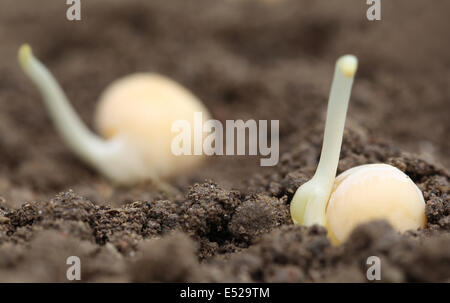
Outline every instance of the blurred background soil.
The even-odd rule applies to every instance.
[[[427,1],[382,1],[382,21],[367,22],[365,1],[289,0],[270,1],[252,0],[217,1],[113,0],[82,1],[82,22],[67,22],[65,1],[0,0],[0,214],[0,281],[65,281],[65,255],[80,255],[87,264],[86,281],[359,281],[365,279],[363,259],[377,252],[388,266],[385,281],[449,281],[450,261],[448,177],[450,117],[450,42],[448,38],[450,2],[445,0]],[[104,88],[115,79],[139,71],[157,72],[173,78],[188,88],[206,104],[216,120],[255,119],[280,120],[280,163],[275,168],[261,168],[256,157],[213,157],[197,170],[169,181],[181,191],[176,195],[161,194],[151,183],[128,188],[116,187],[83,164],[64,145],[53,128],[37,91],[19,68],[16,58],[18,47],[25,42],[30,43],[35,53],[54,73],[84,121],[92,128],[96,101]],[[364,163],[385,162],[396,166],[407,173],[421,188],[427,202],[428,228],[399,236],[383,222],[371,223],[355,231],[352,240],[340,247],[331,247],[322,228],[293,227],[290,221],[288,207],[293,192],[313,174],[320,151],[327,100],[336,58],[345,53],[356,54],[360,63],[351,98],[339,171]],[[34,266],[36,257],[43,262]]]

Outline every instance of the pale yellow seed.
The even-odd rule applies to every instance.
[[[171,150],[171,141],[175,135],[171,130],[172,123],[177,120],[186,120],[193,126],[194,112],[202,112],[204,121],[210,118],[210,114],[203,104],[191,93],[175,82],[163,76],[155,74],[143,73],[141,74],[134,74],[115,81],[105,90],[100,99],[96,116],[96,122],[98,130],[102,136],[108,139],[119,136],[127,140],[132,148],[137,150],[148,168],[154,171],[156,175],[164,177],[176,174],[193,167],[201,161],[202,156],[174,156]],[[191,147],[195,143],[191,142]]]
[[[345,241],[356,226],[372,220],[383,219],[387,220],[397,231],[402,232],[424,227],[426,223],[424,198],[420,190],[408,176],[396,168],[386,164],[371,164],[355,167],[344,172],[337,177],[328,203],[326,217],[330,238],[336,244]]]

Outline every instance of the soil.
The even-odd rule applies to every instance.
[[[153,1],[119,0],[82,1],[82,22],[68,22],[65,18],[66,4],[43,0],[37,5],[28,1],[2,0],[0,4],[0,219],[0,281],[66,281],[67,256],[80,256],[82,264],[82,281],[292,282],[366,282],[367,257],[378,256],[381,260],[383,282],[450,281],[449,121],[450,71],[448,1],[383,1],[381,22],[368,22],[365,16],[367,7],[364,1],[265,1],[157,0]],[[138,71],[155,71],[171,77],[187,87],[204,101],[216,119],[280,119],[280,162],[276,167],[261,168],[256,157],[214,157],[196,170],[168,181],[180,191],[172,194],[162,192],[150,183],[127,187],[115,186],[79,161],[61,141],[51,123],[36,90],[19,68],[15,58],[18,46],[29,41],[37,55],[55,74],[85,122],[92,127],[96,101],[103,88],[116,78]],[[380,162],[391,164],[408,174],[423,192],[426,203],[427,227],[398,235],[385,221],[371,222],[358,227],[343,245],[330,245],[323,227],[294,226],[290,219],[289,204],[295,190],[313,175],[320,153],[327,99],[335,60],[339,55],[350,52],[358,56],[360,64],[351,99],[338,173],[357,165]]]

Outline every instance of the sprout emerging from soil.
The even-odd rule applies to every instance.
[[[411,229],[416,229],[424,226],[426,222],[424,198],[420,190],[408,176],[396,168],[386,164],[372,164],[355,167],[344,172],[335,178],[338,164],[348,104],[354,77],[358,63],[357,58],[351,55],[346,55],[337,60],[328,106],[323,146],[318,167],[312,179],[298,188],[291,202],[291,215],[294,223],[309,226],[315,224],[327,226],[330,239],[336,244],[344,241],[358,224],[377,219],[386,219],[394,228],[402,232]]]
[[[105,176],[119,184],[130,184],[146,180],[154,180],[161,186],[160,178],[168,177],[195,166],[203,157],[174,156],[171,151],[171,124],[177,120],[185,120],[192,123],[195,112],[202,112],[204,117],[208,119],[209,113],[202,103],[192,94],[180,85],[169,79],[160,75],[146,73],[130,75],[114,82],[106,89],[100,99],[96,117],[96,124],[100,133],[104,138],[99,137],[88,129],[75,112],[63,91],[47,68],[33,56],[30,46],[24,44],[19,51],[18,58],[23,69],[40,91],[47,109],[57,129],[64,140],[74,153]]]

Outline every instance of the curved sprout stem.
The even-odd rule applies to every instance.
[[[38,88],[43,98],[46,107],[54,123],[56,128],[66,143],[73,152],[83,160],[98,170],[107,177],[118,183],[132,183],[142,178],[142,165],[134,154],[120,138],[106,141],[99,137],[88,129],[75,112],[64,92],[50,72],[41,62],[34,57],[30,46],[26,44],[19,49],[18,56],[19,62],[24,71]]]
[[[75,112],[64,92],[50,72],[43,64],[34,57],[30,46],[26,44],[19,49],[18,57],[21,65],[24,71],[38,88],[42,96],[47,109],[58,131],[68,145],[78,156],[92,165],[96,165],[101,157],[104,156],[106,146],[105,141],[97,136],[88,129]]]
[[[352,55],[347,55],[341,57],[337,60],[328,105],[324,139],[320,159],[317,169],[312,179],[298,188],[291,202],[291,215],[294,223],[308,225],[318,224],[325,225],[326,220],[325,213],[327,204],[331,193],[335,178],[338,164],[344,129],[347,110],[353,81],[357,68],[358,62],[356,57]]]
[[[357,58],[351,55],[346,55],[337,60],[334,77],[329,98],[323,144],[319,163],[316,171],[315,176],[323,181],[327,186],[331,190],[336,174],[342,142],[347,110],[353,82],[357,67]]]

